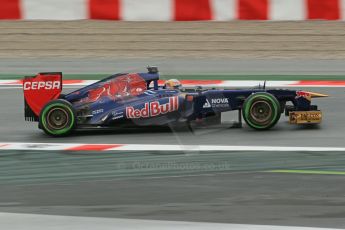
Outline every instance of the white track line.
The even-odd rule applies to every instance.
[[[195,152],[224,151],[228,152],[245,151],[269,151],[286,152],[290,151],[297,152],[295,151],[312,152],[323,152],[327,151],[340,152],[345,152],[345,147],[301,147],[279,146],[236,146],[214,145],[167,145],[145,144],[101,144],[67,143],[69,144],[61,143],[32,143],[10,142],[8,143],[4,142],[0,144],[0,150],[29,150],[52,151],[67,151],[71,150],[86,151],[172,151]]]
[[[87,217],[65,216],[53,215],[31,214],[7,213],[0,213],[0,229],[23,230],[21,229],[30,230],[51,230],[62,229],[85,230],[97,229],[102,230],[120,229],[123,230],[137,229],[146,230],[177,230],[175,229],[184,230],[212,230],[216,229],[219,230],[332,230],[328,228],[299,227],[291,226],[292,227],[284,226],[262,225],[234,224],[198,222],[176,221],[147,220],[131,219],[110,218],[94,217]]]
[[[345,148],[323,147],[292,147],[270,146],[228,146],[206,145],[138,145],[130,144],[128,145],[124,145],[120,147],[112,148],[106,150],[109,151],[156,151],[214,151],[306,151],[310,152],[321,151],[345,151]]]

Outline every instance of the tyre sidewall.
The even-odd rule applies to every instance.
[[[76,119],[75,111],[71,103],[65,100],[60,99],[58,100],[54,100],[46,104],[42,110],[40,114],[39,121],[39,126],[43,129],[46,134],[53,136],[65,136],[69,134],[73,131],[76,126]],[[59,108],[65,110],[68,115],[69,120],[68,125],[64,128],[60,130],[54,130],[50,128],[47,122],[47,115],[52,108]]]
[[[269,129],[275,125],[278,121],[280,119],[281,111],[280,104],[278,100],[271,94],[264,92],[260,93],[255,93],[249,96],[246,100],[243,105],[243,117],[248,126],[255,129],[260,130],[265,130]],[[253,103],[258,101],[263,101],[268,102],[272,110],[271,121],[264,125],[262,125],[255,123],[252,119],[250,114],[250,110]]]

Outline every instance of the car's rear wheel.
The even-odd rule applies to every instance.
[[[60,99],[58,100],[54,100],[48,103],[42,110],[40,114],[39,121],[39,127],[43,129],[46,134],[53,136],[65,136],[71,133],[76,127],[75,112],[71,103],[65,100]]]
[[[260,92],[251,95],[246,99],[243,105],[242,115],[247,125],[254,129],[259,130],[266,130],[271,128],[277,123],[280,118],[281,112],[280,104],[276,98],[271,94],[264,92]]]

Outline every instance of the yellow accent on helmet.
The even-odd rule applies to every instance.
[[[166,89],[179,89],[182,85],[179,80],[175,79],[170,79],[164,82],[166,83],[164,85]]]

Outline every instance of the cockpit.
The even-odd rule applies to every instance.
[[[167,88],[167,82],[175,88],[181,85],[176,80],[170,81],[166,81],[166,84],[163,86],[159,86],[159,75],[157,67],[148,67],[148,73],[121,73],[110,76],[104,79],[93,84],[71,93],[69,96],[72,101],[77,101],[81,103],[88,103],[96,101],[101,98],[105,97],[111,100],[116,100],[121,99],[125,97],[134,97],[143,94],[147,90],[156,90],[163,89]]]

